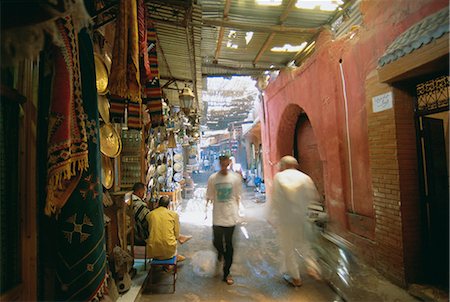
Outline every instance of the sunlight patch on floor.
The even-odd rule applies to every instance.
[[[204,188],[197,188],[194,192],[194,197],[186,201],[185,200],[186,206],[178,211],[180,223],[185,224],[195,225],[202,226],[200,225],[208,226],[212,226],[212,206],[210,205],[207,206],[205,197],[206,189]]]

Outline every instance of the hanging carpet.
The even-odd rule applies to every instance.
[[[106,285],[106,260],[103,205],[102,200],[101,167],[97,97],[94,60],[92,42],[87,32],[84,28],[78,36],[80,48],[80,59],[84,113],[83,117],[86,125],[89,167],[81,175],[80,180],[62,209],[57,218],[57,235],[56,282],[55,294],[58,301],[87,301],[100,299],[103,295]]]
[[[78,30],[75,26],[71,15],[56,20],[59,38],[63,41],[63,47],[53,46],[54,60],[54,70],[49,119],[47,160],[48,164],[47,185],[47,198],[45,212],[48,216],[58,212],[64,205],[78,181],[77,177],[88,167],[88,147],[81,88],[79,57],[77,34]]]
[[[111,94],[137,102],[141,100],[141,90],[139,64],[139,48],[138,44],[139,40],[138,33],[137,10],[137,0],[120,0],[119,11],[116,21],[115,39],[114,44],[111,71],[109,81],[109,90]]]

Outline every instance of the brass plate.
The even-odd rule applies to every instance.
[[[101,126],[100,131],[100,151],[105,155],[109,157],[115,158],[120,154],[122,147],[122,142],[120,136],[114,128],[112,124],[106,123]]]
[[[111,69],[112,62],[111,58],[108,53],[104,53],[104,61],[105,65],[107,68],[108,69],[108,73],[110,73]]]
[[[109,189],[113,186],[114,180],[113,166],[110,158],[109,158],[102,154],[102,182],[103,186],[107,189]]]
[[[103,95],[107,93],[108,81],[108,72],[105,64],[101,56],[97,54],[94,54],[95,67],[96,77],[96,85],[98,94]]]
[[[176,154],[174,156],[174,162],[177,163],[184,161],[183,160],[183,155],[180,153]]]
[[[163,165],[159,165],[157,168],[157,171],[159,175],[163,175],[167,172],[167,168],[165,164],[161,164]]]
[[[104,95],[98,95],[98,108],[100,116],[105,123],[109,123],[110,117],[110,106],[108,98]]]

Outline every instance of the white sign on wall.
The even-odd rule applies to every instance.
[[[374,113],[383,111],[389,109],[393,108],[393,95],[392,92],[390,92],[376,96],[372,98],[373,107],[373,111]]]

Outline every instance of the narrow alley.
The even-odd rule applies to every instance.
[[[332,302],[449,302],[450,133],[450,21],[449,0],[0,0],[0,301],[179,302],[271,302],[279,301]]]
[[[179,253],[186,257],[185,261],[179,264],[176,285],[176,291],[172,293],[172,274],[161,269],[156,269],[153,278],[154,284],[149,286],[148,281],[149,264],[144,270],[143,259],[136,260],[135,265],[138,272],[130,292],[119,298],[118,302],[145,301],[225,301],[256,301],[260,302],[279,301],[396,301],[418,301],[406,292],[383,278],[373,270],[361,267],[350,259],[351,255],[346,256],[344,252],[326,240],[322,240],[322,265],[324,280],[318,281],[307,274],[304,265],[300,266],[304,285],[297,288],[283,280],[280,270],[280,257],[279,245],[274,229],[266,220],[267,214],[266,204],[255,197],[254,189],[244,187],[240,212],[241,220],[235,231],[235,255],[231,271],[235,281],[235,285],[229,286],[221,280],[221,274],[216,265],[216,253],[212,244],[212,219],[211,206],[205,207],[205,184],[208,174],[202,173],[196,175],[195,179],[198,183],[193,198],[183,200],[176,211],[180,214],[181,233],[194,235],[188,243],[179,246]],[[304,264],[300,253],[298,261]]]
[[[281,277],[277,264],[279,255],[274,230],[263,218],[264,204],[257,204],[252,197],[252,192],[246,191],[243,196],[242,222],[236,227],[234,257],[231,273],[235,281],[234,286],[229,286],[221,280],[221,274],[215,274],[216,253],[212,245],[212,233],[211,208],[207,213],[207,217],[205,221],[205,210],[204,188],[200,187],[196,191],[196,198],[189,200],[183,204],[180,212],[181,232],[191,234],[195,237],[183,246],[178,251],[188,258],[180,265],[176,292],[172,295],[150,295],[147,290],[143,290],[136,301],[159,301],[165,299],[172,301],[341,301],[338,296],[325,284],[314,280],[304,274],[304,285],[300,288],[295,288],[286,283]],[[170,286],[165,288],[161,286],[156,290],[171,290]]]

